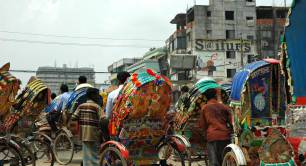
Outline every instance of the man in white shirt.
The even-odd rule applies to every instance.
[[[86,88],[84,87],[89,88],[93,88],[93,86],[92,85],[87,83],[87,78],[85,76],[81,76],[78,78],[78,82],[79,82],[75,89],[74,90],[76,91],[82,88]]]
[[[130,74],[129,73],[124,71],[125,72],[120,72],[117,74],[117,78],[119,86],[118,88],[110,93],[109,94],[107,100],[106,109],[105,107],[106,111],[105,111],[106,113],[106,119],[110,119],[112,114],[112,109],[114,105],[119,94],[119,93],[123,87],[123,85],[130,76]]]

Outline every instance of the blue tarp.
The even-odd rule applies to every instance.
[[[290,23],[288,27],[286,27],[285,34],[286,42],[287,44],[288,54],[290,61],[290,67],[293,80],[294,91],[294,95],[297,97],[305,97],[306,95],[306,19],[305,15],[306,7],[306,1],[304,0],[296,0],[295,3],[295,7],[292,8],[292,12],[289,18]]]
[[[244,87],[246,81],[251,72],[252,72],[259,68],[268,64],[270,64],[269,63],[263,60],[259,61],[257,61],[246,65],[243,69],[237,72],[233,78],[232,83],[232,85],[230,99],[236,101],[240,101],[241,94]]]

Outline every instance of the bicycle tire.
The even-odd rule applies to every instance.
[[[23,158],[23,160],[27,166],[28,165],[36,166],[36,159],[34,154],[32,150],[26,143],[23,138],[16,136],[11,136],[12,140],[16,142],[20,147],[20,151]]]
[[[74,154],[74,144],[72,140],[66,133],[62,132],[58,135],[57,135],[54,141],[53,150],[55,158],[57,162],[63,165],[67,165],[68,164],[72,161]],[[67,140],[65,141],[68,141],[70,145],[72,150],[71,149],[71,154],[69,155],[68,160],[64,161],[61,159],[57,149],[57,147],[62,147],[64,146],[60,146],[60,141],[61,141],[60,139],[62,138]]]
[[[11,153],[12,153],[17,156],[15,157],[18,158],[18,164],[16,165],[14,162],[13,164],[9,162],[10,165],[17,166],[19,165],[20,166],[26,166],[26,165],[23,159],[20,151],[19,148],[12,144],[8,142],[1,142],[0,144],[0,148],[1,146],[3,147],[7,147]],[[3,164],[2,162],[3,166],[5,164],[5,160],[2,160]]]
[[[50,162],[50,166],[54,166],[55,160],[55,158],[51,144],[48,140],[44,140],[37,138],[36,138],[29,139],[29,142],[31,142],[31,145],[33,149],[36,159],[42,159],[46,154],[47,156],[47,152],[48,153],[52,154],[50,155],[51,159]],[[42,149],[44,153],[44,155],[43,153],[41,157],[38,153],[39,149],[41,151]],[[41,145],[36,145],[35,142],[41,143],[39,144]],[[46,148],[44,151],[43,148],[43,147],[47,147]]]

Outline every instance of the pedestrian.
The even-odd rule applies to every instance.
[[[86,92],[87,98],[88,98],[86,102],[78,106],[77,110],[74,112],[72,116],[72,120],[78,120],[80,127],[80,137],[82,142],[83,160],[83,166],[98,166],[99,164],[98,153],[98,148],[101,142],[101,140],[100,123],[101,119],[105,117],[103,112],[101,110],[101,106],[100,108],[101,102],[102,100],[100,95],[99,94],[99,90],[95,88],[88,88]]]
[[[107,100],[106,109],[105,114],[106,112],[106,119],[110,119],[111,117],[113,107],[117,98],[119,94],[119,93],[123,87],[123,85],[130,76],[131,75],[127,72],[125,71],[123,72],[119,72],[117,75],[117,79],[119,86],[118,88],[113,91],[109,93]]]
[[[78,84],[75,88],[74,90],[76,90],[74,91],[78,90],[82,88],[86,88],[84,87],[88,88],[91,87],[89,88],[93,88],[93,86],[91,84],[87,83],[87,77],[85,76],[80,76],[78,79]]]
[[[230,108],[223,104],[217,101],[217,94],[215,89],[208,89],[204,94],[208,100],[207,104],[206,104],[201,107],[199,124],[201,129],[204,129],[204,138],[207,142],[207,146],[209,165],[212,166],[221,166],[223,158],[223,150],[230,142],[232,130]]]

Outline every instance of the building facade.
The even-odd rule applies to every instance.
[[[278,58],[278,53],[280,50],[280,38],[284,31],[284,28],[288,11],[288,8],[282,7],[262,6],[260,6],[256,8],[257,18],[256,22],[257,28],[256,32],[257,44],[257,51],[260,56],[259,58]]]
[[[111,77],[110,75],[109,79],[112,85],[117,85],[117,74],[118,72],[127,71],[127,68],[132,65],[136,63],[141,60],[143,59],[141,58],[124,58],[120,60],[115,62],[109,66],[108,67],[108,72],[112,73],[111,74]]]
[[[39,67],[36,73],[36,77],[44,82],[50,88],[53,93],[59,94],[61,84],[67,84],[69,88],[69,90],[72,90],[76,85],[78,81],[79,76],[86,76],[87,78],[87,82],[93,85],[95,85],[95,76],[94,69],[85,67],[79,68],[70,68],[65,65],[62,66],[64,67]]]
[[[167,59],[167,51],[166,47],[163,47],[159,48],[152,48],[147,52],[144,54],[142,60],[141,60],[136,63],[132,65],[127,68],[127,71],[131,73],[136,72],[143,71],[149,68],[160,74],[166,75],[167,76],[169,72],[169,67]]]
[[[247,63],[249,59],[256,55],[256,5],[255,1],[249,0],[210,0],[209,5],[196,5],[189,9],[184,13],[177,14],[175,18],[171,22],[172,24],[176,24],[176,31],[168,38],[167,43],[170,59],[170,68],[171,66],[171,56],[177,56],[181,55],[186,61],[183,68],[179,69],[180,68],[173,69],[171,74],[177,79],[194,80],[200,79],[201,77],[208,76],[215,78],[218,81],[230,80],[234,75],[237,69]]]

